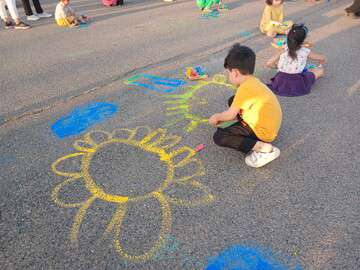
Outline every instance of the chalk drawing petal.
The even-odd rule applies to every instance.
[[[66,202],[62,199],[67,199],[72,200],[72,198],[67,198],[70,196],[66,195],[66,197],[63,193],[66,188],[70,189],[75,185],[84,180],[81,178],[76,177],[74,178],[70,178],[62,182],[56,186],[55,187],[52,192],[52,198],[55,203],[61,207],[68,208],[78,208],[82,206],[87,200],[89,196],[88,195],[86,199],[83,199],[79,202]]]
[[[175,150],[170,153],[169,154],[171,158],[173,158],[175,167],[180,167],[186,165],[190,160],[196,154],[195,150],[189,147],[185,146]]]
[[[107,236],[112,232],[113,232],[115,227],[117,226],[121,226],[123,218],[126,213],[127,209],[127,203],[120,203],[116,211],[111,220],[108,224],[103,236],[103,238]]]
[[[156,142],[156,146],[161,147],[161,148],[166,150],[176,146],[177,145],[181,142],[181,137],[179,136],[173,135],[169,135],[171,136],[167,136],[164,140]]]
[[[78,234],[83,220],[86,215],[88,209],[96,199],[97,198],[93,196],[89,198],[85,201],[85,202],[81,204],[81,206],[78,211],[74,218],[73,224],[72,227],[70,234],[70,238],[71,242],[74,246],[77,246],[78,242]]]
[[[113,130],[112,134],[112,138],[116,140],[123,139],[128,140],[130,137],[130,139],[135,136],[136,132],[136,129],[121,128]]]
[[[190,158],[192,159],[187,159],[179,165],[175,167],[174,176],[174,182],[183,182],[205,175],[205,169],[200,159]]]
[[[134,132],[133,136],[129,137],[129,139],[137,141],[141,141],[141,140],[152,132],[152,129],[150,127],[146,126],[139,126],[134,129],[135,132]]]
[[[162,141],[166,138],[166,130],[164,129],[158,128],[160,129],[155,130],[149,134],[140,141],[140,144],[144,144],[152,146],[152,145],[156,145],[158,143]]]
[[[191,180],[186,182],[175,182],[169,187],[169,191],[165,191],[165,195],[170,203],[181,206],[192,207],[201,205],[208,204],[214,201],[215,197],[211,193],[210,189],[206,186],[199,182],[195,180]]]
[[[196,127],[202,123],[207,123],[208,121],[208,119],[202,119],[194,117],[195,118],[192,118],[190,122],[189,122],[185,128],[185,131],[190,132],[192,132]]]
[[[215,74],[212,79],[214,82],[221,83],[226,83],[227,80],[225,75],[221,74]]]
[[[52,165],[52,169],[55,174],[62,176],[68,177],[77,178],[81,177],[80,169],[81,165],[81,160],[84,155],[84,153],[74,153],[62,157],[56,160]],[[79,172],[69,172],[61,168],[69,168],[68,164],[72,164],[73,166],[71,167],[75,167],[74,166],[75,161],[79,168]]]
[[[89,132],[84,135],[84,140],[87,144],[94,145],[98,145],[104,142],[109,140],[112,136],[111,133],[103,131],[98,130],[94,130]]]
[[[94,152],[96,151],[93,145],[86,142],[87,141],[81,140],[76,140],[73,145],[74,149],[78,150],[79,151],[89,153]]]
[[[122,258],[128,261],[137,262],[143,262],[148,260],[155,256],[160,249],[165,245],[167,237],[170,233],[172,220],[171,215],[171,209],[169,203],[166,198],[162,193],[158,192],[153,192],[153,197],[158,200],[161,209],[162,215],[162,221],[160,230],[159,235],[157,240],[151,248],[145,252],[141,254],[129,254],[124,248],[121,243],[121,233],[122,235],[121,228],[122,218],[119,218],[119,224],[116,226],[114,226],[114,234],[115,232],[114,240],[114,244],[115,248],[119,254]]]

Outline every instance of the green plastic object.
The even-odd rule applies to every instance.
[[[234,124],[238,122],[237,120],[231,120],[233,121],[229,121],[223,122],[216,127],[218,127],[223,129],[233,125]]]
[[[211,9],[212,6],[220,3],[220,0],[197,0],[196,2],[198,7],[201,9]]]

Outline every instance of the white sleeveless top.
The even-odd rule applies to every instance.
[[[303,47],[302,47],[296,52],[297,56],[295,60],[290,57],[288,51],[288,47],[286,46],[285,52],[281,55],[278,64],[278,70],[285,73],[292,74],[302,73],[304,69],[306,66],[308,56],[311,50],[307,48]]]

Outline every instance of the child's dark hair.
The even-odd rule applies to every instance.
[[[241,74],[244,75],[250,75],[254,73],[255,67],[256,56],[252,49],[248,47],[244,46],[242,46],[238,43],[237,43],[232,46],[232,47],[229,52],[224,61],[224,68],[230,70],[234,69],[238,69]]]
[[[273,4],[273,0],[267,0],[265,1],[267,5],[271,6]],[[282,5],[284,1],[284,0],[282,0],[281,3]]]
[[[287,44],[289,51],[289,55],[294,61],[297,57],[297,53],[296,53],[301,47],[306,38],[308,30],[304,24],[294,24],[290,30],[287,36]]]

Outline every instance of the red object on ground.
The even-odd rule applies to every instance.
[[[195,151],[197,152],[201,151],[204,147],[205,149],[205,144],[201,144],[195,147]]]

